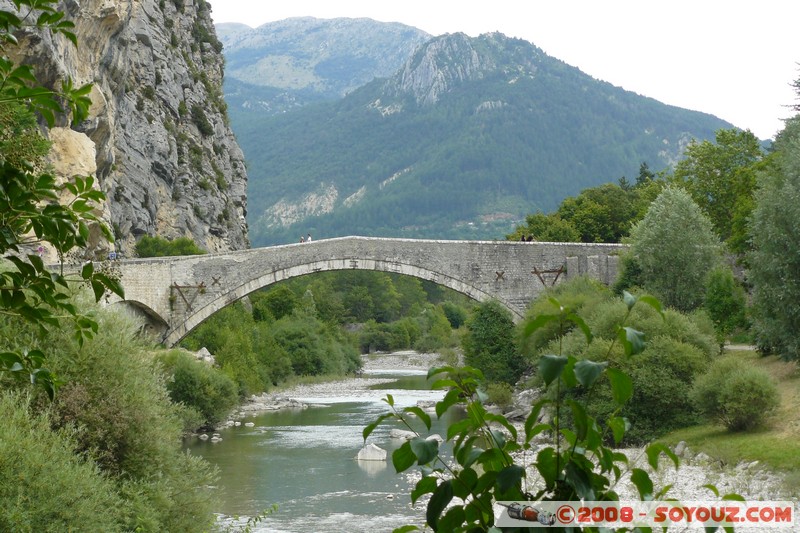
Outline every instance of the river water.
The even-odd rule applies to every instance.
[[[390,428],[401,427],[398,423],[387,423],[378,427],[367,440],[390,452],[386,462],[356,461],[355,457],[363,444],[362,429],[389,408],[381,399],[390,393],[399,407],[415,405],[418,400],[440,400],[444,393],[429,390],[424,371],[385,371],[377,375],[368,374],[364,377],[392,378],[392,382],[362,390],[344,391],[334,396],[291,396],[313,407],[270,412],[247,418],[242,422],[254,422],[254,427],[238,426],[221,431],[222,441],[217,443],[197,440],[187,445],[191,453],[202,456],[219,468],[221,475],[222,508],[218,511],[227,517],[251,517],[277,503],[278,509],[254,526],[253,530],[261,533],[350,532],[383,532],[410,523],[421,525],[424,521],[424,503],[412,510],[409,494],[413,484],[404,474],[397,474],[391,463],[391,454],[403,441],[389,437]],[[434,414],[432,432],[445,436],[449,414],[439,421]]]

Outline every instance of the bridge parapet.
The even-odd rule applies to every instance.
[[[127,302],[145,312],[166,345],[173,345],[211,314],[254,291],[289,278],[326,271],[352,269],[382,271],[414,276],[444,285],[479,301],[495,298],[508,308],[517,320],[522,318],[530,302],[545,289],[568,278],[586,274],[607,284],[616,280],[619,252],[626,246],[610,244],[554,243],[499,241],[458,241],[348,237],[207,255],[141,259],[118,262]]]

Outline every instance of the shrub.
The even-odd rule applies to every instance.
[[[209,136],[213,134],[214,130],[213,125],[209,121],[202,107],[197,104],[193,104],[191,108],[191,117],[193,122],[203,136]]]
[[[0,516],[0,531],[60,532],[65,531],[123,531],[121,511],[126,506],[117,493],[113,481],[104,476],[92,462],[74,452],[76,445],[73,430],[50,431],[51,420],[46,414],[32,415],[27,397],[6,390],[0,396]]]
[[[211,487],[217,474],[207,462],[184,455],[179,446],[182,431],[181,413],[170,400],[163,376],[154,369],[151,347],[138,336],[140,324],[121,311],[101,310],[89,303],[88,298],[80,297],[75,303],[76,307],[91,310],[100,328],[94,337],[79,346],[70,327],[51,329],[42,341],[52,347],[50,360],[53,369],[64,382],[51,408],[51,423],[57,429],[77,428],[74,434],[76,452],[92,459],[107,478],[114,482],[127,505],[117,512],[126,530],[163,531],[186,531],[207,528],[213,521]],[[4,324],[0,330],[9,328],[13,335],[2,335],[0,341],[24,343],[27,338],[40,334],[33,328]]]
[[[206,254],[206,251],[198,247],[196,243],[191,239],[187,237],[181,237],[171,241],[157,236],[153,237],[144,234],[135,246],[135,250],[138,257],[158,257]]]
[[[232,379],[220,371],[184,352],[179,350],[173,350],[159,354],[158,358],[167,376],[167,388],[173,402],[180,403],[195,409],[202,415],[204,425],[213,426],[225,418],[238,402],[237,387]]]
[[[698,408],[710,419],[718,421],[731,431],[741,431],[751,429],[762,425],[768,417],[779,405],[779,396],[778,389],[767,373],[757,368],[752,367],[742,360],[730,356],[715,361],[706,374],[697,379],[692,393],[692,397]]]
[[[462,340],[465,363],[481,370],[489,382],[504,382],[512,384],[517,382],[526,365],[523,358],[514,342],[514,324],[510,312],[503,307],[497,301],[491,300],[477,306],[466,325],[467,333]]]
[[[487,402],[495,405],[501,409],[504,410],[513,404],[513,390],[512,386],[504,382],[498,382],[496,383],[489,383],[486,388]]]

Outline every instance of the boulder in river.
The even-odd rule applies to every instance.
[[[387,455],[387,451],[372,443],[371,443],[364,446],[358,453],[356,457],[357,461],[386,461]]]

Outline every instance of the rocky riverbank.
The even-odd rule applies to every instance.
[[[369,394],[370,388],[376,385],[393,382],[395,378],[381,378],[380,374],[425,374],[429,368],[438,365],[438,354],[419,353],[412,351],[405,351],[386,354],[370,354],[362,356],[363,364],[361,374],[355,377],[319,383],[295,385],[288,388],[253,396],[241,406],[234,418],[241,418],[249,414],[280,409],[298,409],[307,408],[309,404],[297,398],[315,398],[324,402],[326,398],[334,399],[345,396],[353,398]]]
[[[797,500],[797,495],[788,494],[784,489],[782,476],[765,468],[756,461],[727,466],[698,450],[691,450],[684,445],[679,445],[674,452],[682,458],[680,467],[677,471],[671,461],[664,458],[658,471],[653,471],[649,466],[643,449],[632,448],[624,450],[631,461],[631,468],[641,468],[649,472],[656,488],[673,485],[667,496],[684,500],[715,500],[714,494],[703,485],[714,484],[721,494],[737,493],[749,500]],[[304,409],[312,405],[302,399],[313,398],[315,402],[327,403],[327,399],[365,397],[375,393],[369,389],[375,385],[394,381],[394,378],[383,378],[380,374],[425,373],[430,368],[441,364],[436,354],[421,354],[409,351],[389,354],[372,354],[363,356],[364,365],[361,376],[329,382],[299,385],[278,391],[252,397],[240,410],[236,417],[241,419],[254,413],[278,409]],[[522,421],[526,414],[519,411],[525,404],[530,405],[535,391],[525,391],[516,398],[506,415]],[[640,499],[633,486],[624,475],[616,488],[621,499],[636,500]],[[408,473],[408,482],[414,482],[419,473]],[[532,462],[533,458],[521,458],[521,462]],[[535,478],[535,472],[531,472],[531,477]]]

